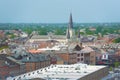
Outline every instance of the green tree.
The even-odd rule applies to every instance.
[[[120,64],[120,62],[115,62],[114,65],[116,67],[118,67]]]
[[[120,37],[116,39],[112,42],[116,43],[120,43]]]

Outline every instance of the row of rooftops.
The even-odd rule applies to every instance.
[[[58,58],[57,54],[61,54],[68,53],[68,54],[73,53],[89,53],[93,51],[96,51],[98,53],[103,53],[104,54],[108,52],[104,52],[106,51],[93,47],[95,46],[91,47],[85,47],[83,48],[78,45],[74,44],[71,44],[69,47],[68,46],[64,46],[64,47],[68,47],[69,48],[64,49],[56,50],[49,48],[50,49],[46,48],[42,48],[47,50],[37,49],[38,50],[33,50],[33,52],[31,53],[24,50],[25,49],[18,48],[14,50],[13,49],[12,55],[13,57],[24,62],[33,62],[42,61],[49,60],[48,55],[49,57],[52,56],[53,57],[54,56]],[[112,50],[108,50],[109,53],[116,53]],[[34,51],[39,51],[36,53],[34,53]],[[78,47],[77,49],[79,50],[76,50],[75,48]]]
[[[10,77],[6,80],[18,80],[18,79],[22,80],[26,79],[25,80],[31,79],[38,78],[45,80],[76,80],[81,78],[92,73],[97,71],[106,67],[107,66],[96,66],[94,65],[95,66],[80,63],[79,64],[65,65],[51,65],[47,67],[40,69],[27,73],[14,77]]]
[[[44,48],[49,50],[45,50],[44,50],[35,54],[33,54],[29,52],[28,52],[22,47],[23,48],[19,47],[13,50],[12,51],[12,57],[7,57],[7,59],[11,60],[19,64],[22,64],[16,61],[19,60],[19,61],[24,62],[34,62],[43,61],[50,60],[50,57],[55,57],[59,60],[61,60],[61,59],[57,54],[61,53],[59,54],[69,53],[67,54],[74,53],[88,53],[93,51],[97,51],[97,53],[107,53],[108,52],[112,54],[112,53],[116,53],[115,52],[114,50],[108,50],[107,52],[103,50],[97,48],[93,46],[91,47],[92,46],[88,47],[81,48],[83,47],[81,47],[77,44],[69,44],[71,45],[62,44],[62,47],[66,47],[64,49],[56,50],[50,50],[52,48],[47,49],[49,48]],[[74,49],[77,47],[78,50]],[[60,48],[58,46],[55,48]],[[15,60],[16,58],[17,60]],[[2,56],[1,57],[2,59]]]

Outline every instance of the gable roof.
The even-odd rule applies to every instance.
[[[93,49],[89,47],[86,47],[79,52],[81,53],[89,53],[95,50],[93,50]]]

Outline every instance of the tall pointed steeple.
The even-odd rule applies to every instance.
[[[67,34],[66,35],[67,39],[70,39],[70,35],[69,28],[67,30]]]
[[[73,22],[72,17],[72,13],[70,13],[69,24],[69,28],[72,29],[73,29]]]

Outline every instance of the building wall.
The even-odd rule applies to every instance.
[[[61,53],[57,55],[61,56],[59,57],[63,59],[65,64],[73,64],[77,63],[77,54],[75,53]]]
[[[104,77],[108,75],[108,70],[109,72],[108,67],[106,67],[104,68],[90,74],[83,77],[77,80],[100,80]]]
[[[77,63],[77,54],[75,53],[70,53],[69,56],[69,64],[73,64]]]
[[[96,64],[96,60],[95,51],[91,51],[93,52],[90,52],[90,64],[95,65]]]
[[[26,72],[29,72],[35,70],[35,63],[31,62],[27,62],[26,64],[25,62],[26,68]]]
[[[62,59],[61,61],[57,61],[57,64],[64,64],[64,61]]]
[[[20,66],[19,65],[15,65],[13,66],[9,66],[9,75],[14,76],[16,76],[20,74]]]
[[[60,58],[64,60],[64,62],[67,62],[68,64],[69,57],[68,53],[60,53],[58,54]]]
[[[5,78],[9,76],[9,67],[7,66],[1,66],[0,69],[0,80],[5,80]]]
[[[84,53],[84,63],[89,64],[90,64],[90,53]]]
[[[93,51],[89,53],[84,53],[84,63],[89,64],[95,65],[96,64],[96,60],[95,51]]]
[[[46,67],[50,65],[50,61],[46,60],[47,61],[34,62],[27,62],[25,63],[26,67],[26,72],[34,71],[35,70]]]
[[[22,65],[16,64],[9,65],[11,64],[8,65],[4,64],[6,62],[2,60],[0,60],[0,80],[7,80],[5,79],[9,76],[13,76],[11,77],[19,75],[26,72],[25,71],[24,69],[26,68]],[[20,69],[20,67],[21,67],[21,68]]]
[[[26,73],[26,69],[25,64],[21,64],[20,67],[20,74]]]

